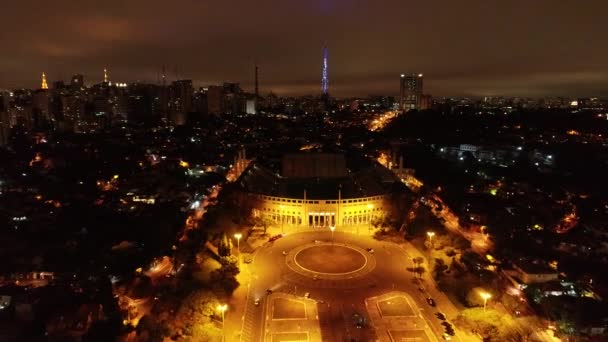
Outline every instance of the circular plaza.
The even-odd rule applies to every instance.
[[[307,244],[298,247],[290,251],[286,257],[286,261],[289,268],[293,271],[305,276],[317,279],[330,279],[334,280],[343,279],[350,279],[362,277],[371,271],[376,265],[375,259],[372,254],[357,246],[341,243],[322,242],[319,241]]]
[[[297,252],[294,257],[295,264],[299,267],[310,272],[321,274],[344,275],[357,272],[365,267],[367,263],[367,258],[362,252],[355,248],[342,245],[327,244],[310,246]]]

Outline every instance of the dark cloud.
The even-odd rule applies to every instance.
[[[608,9],[606,0],[569,1],[539,0],[484,1],[478,0],[445,1],[365,0],[175,0],[83,1],[61,0],[51,1],[23,0],[3,3],[3,19],[0,23],[0,87],[37,86],[41,70],[46,72],[50,80],[69,77],[74,73],[83,73],[90,82],[100,81],[104,65],[108,67],[115,81],[145,80],[154,82],[162,65],[168,65],[168,75],[192,78],[201,85],[229,80],[238,82],[251,89],[253,62],[259,62],[262,90],[286,94],[318,93],[320,87],[321,49],[326,41],[330,51],[330,90],[336,95],[396,94],[398,90],[398,75],[403,72],[424,72],[426,90],[435,95],[480,95],[493,94],[541,96],[546,95],[608,96],[608,46],[605,42],[608,23],[602,16]]]

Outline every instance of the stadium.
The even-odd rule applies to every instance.
[[[265,217],[282,226],[311,229],[350,226],[371,226],[375,219],[381,219],[387,214],[389,201],[395,187],[402,183],[392,172],[376,162],[359,155],[348,155],[341,153],[327,153],[311,152],[286,154],[276,158],[259,158],[252,162],[242,174],[238,181],[242,194],[250,200],[254,217]]]

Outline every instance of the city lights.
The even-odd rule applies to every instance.
[[[598,28],[608,10],[608,2],[590,1],[578,10],[545,0],[542,19],[529,5],[514,1],[485,4],[482,19],[474,5],[447,1],[413,6],[404,1],[368,2],[364,11],[349,1],[269,1],[262,6],[218,1],[206,7],[191,1],[177,4],[107,0],[85,7],[63,1],[36,3],[35,9],[17,0],[3,3],[7,27],[1,61],[0,92],[0,252],[3,263],[0,281],[1,340],[58,341],[79,338],[94,341],[176,340],[193,341],[505,341],[523,339],[551,342],[578,339],[601,340],[607,336],[608,240],[606,225],[608,214],[608,64],[608,44]],[[575,42],[575,48],[556,54],[556,42]],[[504,23],[520,23],[516,29],[504,30]],[[164,18],[159,27],[151,18]],[[449,21],[436,13],[449,13]]]
[[[483,304],[484,311],[486,310],[486,306],[487,302],[488,299],[492,298],[491,294],[486,292],[480,292],[480,295],[484,301],[484,306]]]

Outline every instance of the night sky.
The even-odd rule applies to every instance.
[[[228,81],[240,82],[245,90],[252,91],[254,60],[260,65],[261,91],[282,94],[308,94],[320,92],[322,46],[326,40],[329,49],[330,91],[335,96],[379,94],[397,95],[399,73],[420,72],[425,73],[425,91],[435,96],[454,95],[480,96],[489,95],[542,96],[549,95],[608,96],[608,0],[496,0],[425,1],[391,0],[111,0],[48,0],[2,1],[0,28],[0,88],[38,87],[41,72],[46,71],[49,82],[59,79],[69,80],[73,73],[83,73],[88,84],[101,81],[103,67],[107,66],[114,82],[144,81],[155,82],[163,64],[167,66],[168,80],[179,78],[192,78],[196,87]]]

